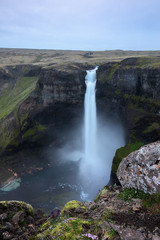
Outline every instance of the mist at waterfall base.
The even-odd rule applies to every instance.
[[[78,166],[76,181],[80,186],[81,192],[81,200],[85,200],[90,201],[94,199],[98,193],[100,189],[108,183],[110,179],[111,168],[112,162],[116,149],[124,145],[125,144],[124,135],[124,131],[121,123],[119,119],[114,116],[104,116],[103,113],[98,113],[97,117],[95,90],[96,82],[96,72],[97,68],[94,69],[87,71],[86,80],[85,78],[86,86],[86,91],[84,103],[84,116],[82,125],[76,129],[70,130],[69,137],[67,144],[62,148],[58,150],[59,159],[65,162],[77,162]]]

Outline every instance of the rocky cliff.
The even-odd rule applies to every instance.
[[[113,164],[112,171],[116,173],[117,168],[122,158],[127,156],[131,152],[137,149],[146,143],[152,142],[160,139],[160,99],[159,95],[160,85],[160,58],[129,58],[131,59],[126,59],[121,62],[114,63],[110,63],[100,66],[98,70],[98,80],[97,87],[98,89],[97,94],[101,101],[105,102],[107,106],[111,106],[110,108],[113,112],[113,110],[118,111],[122,117],[124,121],[125,127],[127,131],[127,140],[128,144],[124,147],[120,149],[116,152],[115,158]]]
[[[1,125],[0,138],[0,153],[12,151],[14,149],[25,142],[32,143],[32,144],[37,142],[46,135],[49,130],[48,121],[52,116],[53,120],[58,104],[67,106],[68,105],[74,105],[82,103],[84,92],[84,84],[85,72],[84,70],[70,69],[59,70],[51,67],[44,67],[29,65],[19,65],[17,66],[9,66],[0,69],[0,76],[1,90],[0,94],[1,98],[1,108],[0,121]],[[65,112],[66,120],[71,113]],[[61,116],[57,116],[57,122],[60,117]]]
[[[74,65],[70,64],[62,66],[58,66],[54,64],[43,65],[33,64],[27,64],[4,66],[0,68],[0,81],[1,85],[0,96],[0,122],[1,126],[0,131],[0,154],[13,152],[24,146],[39,146],[47,144],[56,139],[58,130],[64,124],[69,124],[78,108],[83,108],[83,101],[85,89],[85,68],[84,64],[78,64]],[[160,57],[144,58],[132,58],[126,59],[120,62],[110,62],[99,66],[98,72],[97,91],[97,104],[103,106],[103,111],[117,111],[122,118],[127,132],[127,142],[129,143],[126,147],[119,150],[116,155],[112,170],[115,172],[122,158],[127,154],[148,142],[152,142],[160,139],[160,99],[159,95],[160,83]]]

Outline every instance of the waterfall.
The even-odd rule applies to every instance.
[[[96,68],[92,70],[88,70],[87,73],[85,80],[86,85],[86,89],[84,105],[85,112],[84,117],[84,158],[86,164],[89,165],[94,161],[97,155],[97,142],[96,144],[97,139],[96,135],[97,129],[97,125],[96,106],[95,88],[96,84],[96,71],[98,68],[97,66]]]
[[[84,142],[83,154],[80,161],[79,174],[79,182],[82,188],[81,197],[82,200],[89,201],[93,200],[96,196],[101,188],[109,182],[112,162],[115,152],[118,147],[122,146],[124,142],[123,131],[120,122],[116,118],[104,115],[106,117],[103,117],[103,113],[97,115],[96,108],[96,70],[99,68],[97,67],[92,70],[88,70],[85,80],[86,86],[86,90],[84,102],[84,112],[83,135],[83,144]]]

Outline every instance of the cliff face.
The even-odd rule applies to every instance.
[[[1,103],[0,108],[0,122],[1,126],[0,133],[0,154],[12,151],[16,149],[23,144],[33,145],[38,144],[43,144],[47,141],[50,141],[50,132],[52,131],[56,139],[56,132],[57,124],[64,122],[68,124],[79,107],[83,108],[83,103],[85,88],[85,73],[84,66],[79,65],[75,66],[65,66],[57,69],[54,64],[46,66],[40,66],[32,64],[24,65],[8,66],[0,69],[0,84],[1,82],[0,99]],[[105,107],[119,112],[124,120],[125,126],[128,131],[128,139],[134,142],[139,142],[138,146],[156,140],[160,138],[160,129],[159,125],[160,121],[160,98],[159,94],[160,84],[160,58],[155,58],[136,58],[126,59],[121,62],[108,63],[100,66],[98,70],[97,93],[97,103],[101,103]]]
[[[50,118],[54,118],[54,114],[59,104],[61,104],[61,109],[65,105],[75,106],[82,103],[85,89],[85,85],[84,81],[85,75],[85,71],[81,70],[74,70],[66,69],[62,71],[52,68],[44,68],[32,65],[21,65],[15,66],[6,67],[0,71],[0,76],[1,90],[0,94],[2,103],[0,121],[1,125],[0,138],[0,155],[5,151],[9,152],[16,149],[20,144],[27,143],[35,144],[48,135],[49,131],[48,122]],[[67,107],[66,109],[66,119],[70,117],[71,111],[67,113]]]
[[[160,97],[159,93],[160,87],[160,58],[133,58],[127,59],[119,63],[110,63],[100,66],[98,70],[98,78],[97,89],[98,87],[97,95],[109,106],[111,106],[111,110],[115,109],[115,110],[119,112],[124,120],[125,127],[128,133],[128,145],[123,148],[119,149],[116,153],[112,168],[113,172],[116,173],[117,168],[122,158],[127,156],[131,152],[137,149],[146,143],[152,142],[160,139]]]
[[[39,102],[44,106],[49,106],[50,104],[54,104],[55,102],[68,103],[81,103],[83,100],[85,88],[84,80],[85,76],[85,71],[81,70],[70,70],[66,71],[66,70],[61,71],[54,69],[42,69],[36,88],[35,93],[38,98]]]
[[[160,98],[159,94],[160,84],[160,58],[148,59],[131,58],[130,59],[126,59],[121,62],[115,63],[110,63],[100,66],[98,70],[99,74],[99,79],[102,84],[107,84],[111,85],[114,89],[120,90],[121,92],[138,96],[144,97],[151,98],[159,102]],[[155,63],[153,62],[156,61]]]

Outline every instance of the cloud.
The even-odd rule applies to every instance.
[[[30,46],[36,49],[36,42],[38,42],[40,48],[61,48],[74,49],[72,48],[83,49],[103,50],[111,47],[111,49],[124,47],[124,41],[125,43],[126,49],[135,49],[139,44],[139,48],[143,49],[143,45],[147,48],[154,49],[159,47],[160,30],[159,23],[160,19],[159,12],[160,4],[159,0],[133,0],[83,0],[79,1],[71,0],[20,0],[1,0],[0,3],[1,10],[0,21],[0,32],[1,36],[0,43],[0,47],[13,47],[19,43],[19,47],[26,47]],[[148,37],[153,41],[145,43]],[[21,35],[21,42],[19,38]]]

